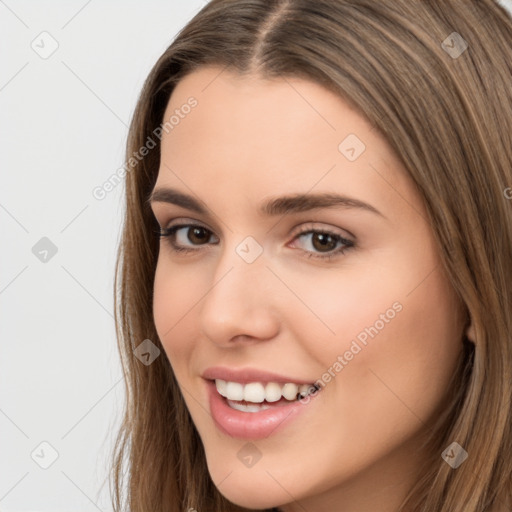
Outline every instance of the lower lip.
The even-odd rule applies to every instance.
[[[209,404],[212,417],[217,427],[226,434],[232,437],[244,439],[260,439],[265,438],[279,431],[296,418],[304,411],[310,408],[312,403],[317,399],[319,393],[309,396],[308,402],[294,401],[287,405],[274,406],[268,409],[253,413],[236,410],[232,408],[227,404],[227,400],[219,394],[213,381],[206,381],[209,394]]]

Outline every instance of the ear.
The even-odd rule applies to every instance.
[[[465,334],[468,339],[474,344],[476,344],[476,336],[473,322],[470,319],[470,322],[468,326],[465,331]]]

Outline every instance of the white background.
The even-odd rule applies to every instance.
[[[104,485],[114,434],[119,424],[123,390],[114,333],[112,293],[115,256],[120,231],[123,186],[119,186],[100,202],[91,193],[122,165],[127,129],[140,89],[149,70],[180,29],[206,3],[202,0],[102,1],[97,0],[47,1],[0,0],[0,221],[1,225],[0,304],[0,511],[111,512],[108,484]],[[43,263],[31,249],[45,236],[58,250]],[[46,59],[35,52],[48,52],[58,43],[58,49]],[[59,455],[47,470],[39,467],[52,461],[52,449]]]
[[[114,430],[119,425],[123,387],[114,334],[112,291],[115,255],[120,230],[123,186],[118,187],[100,202],[91,193],[122,165],[127,129],[143,81],[153,65],[177,33],[204,3],[200,0],[172,1],[28,1],[6,0],[0,2],[0,153],[1,157],[0,214],[2,259],[0,267],[0,511],[111,511],[107,484],[103,487]],[[30,456],[43,440],[51,444],[60,456],[48,469],[42,469]],[[57,253],[44,264],[32,252],[32,247],[45,236],[57,247]],[[45,30],[60,44],[55,54],[44,60],[31,47],[32,40],[43,50],[51,49],[52,39],[37,37]],[[33,455],[39,462],[50,461],[51,450],[43,446]]]

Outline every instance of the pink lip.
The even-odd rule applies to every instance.
[[[283,376],[276,373],[260,370],[253,368],[230,368],[217,366],[215,367],[211,367],[205,370],[202,375],[203,379],[211,380],[220,379],[226,381],[237,382],[243,384],[251,382],[259,382],[263,383],[274,382],[279,383],[312,384],[314,380],[309,381],[293,377]]]
[[[214,378],[242,383],[251,382],[277,382],[284,383],[289,382],[306,384],[307,382],[291,378],[287,378],[266,372],[252,371],[241,376],[239,372],[230,370],[219,372],[219,368],[212,368],[203,373],[203,377],[209,379],[205,381],[207,388],[210,412],[216,427],[224,433],[231,437],[243,439],[262,439],[278,432],[306,410],[312,411],[313,404],[318,396],[318,393],[307,397],[305,401],[294,401],[284,405],[273,405],[268,409],[254,413],[239,411],[232,408],[228,405],[227,399],[221,396],[216,389]]]

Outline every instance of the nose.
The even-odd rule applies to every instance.
[[[255,262],[247,263],[233,250],[226,252],[218,262],[209,289],[200,305],[199,320],[201,332],[212,342],[220,346],[227,347],[237,346],[240,342],[247,343],[272,339],[278,334],[280,325],[278,310],[279,298],[276,293],[276,279],[266,266],[266,260],[262,254]]]

